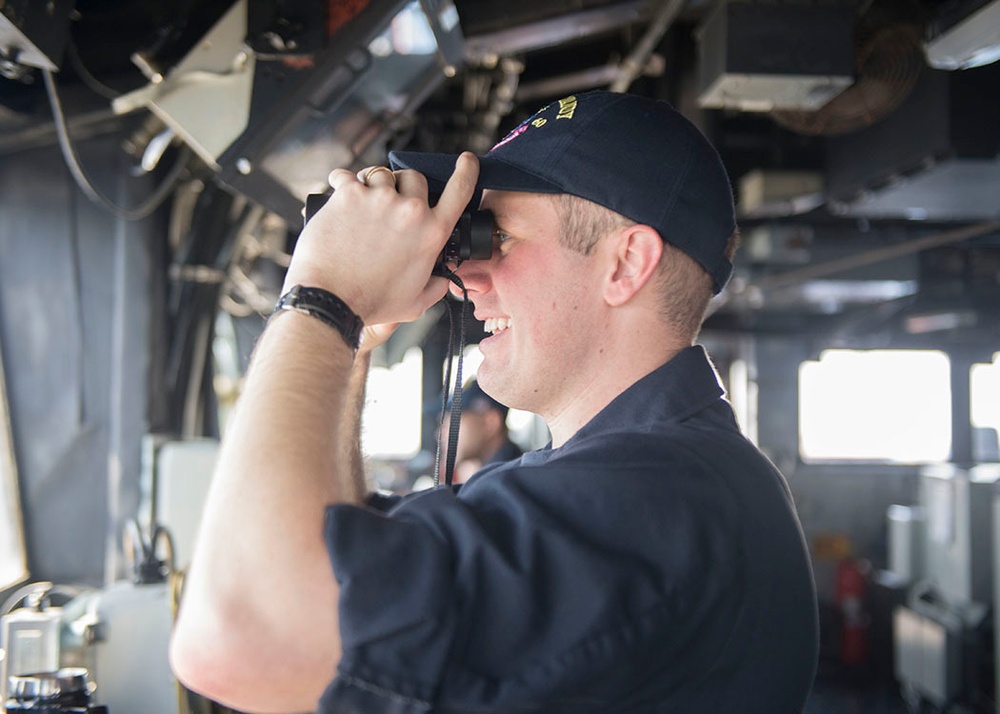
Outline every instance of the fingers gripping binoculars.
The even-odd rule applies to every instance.
[[[445,264],[450,263],[458,264],[466,260],[488,260],[492,255],[492,239],[494,220],[491,212],[477,209],[481,196],[477,193],[461,215],[434,267],[433,274],[447,276]],[[308,194],[305,204],[305,221],[307,222],[324,206],[331,194]],[[429,204],[434,207],[440,197],[440,193],[430,193]]]

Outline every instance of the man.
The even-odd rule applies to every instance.
[[[735,224],[731,188],[718,156],[697,129],[664,102],[597,91],[555,102],[525,122],[482,158],[400,154],[396,171],[332,172],[333,196],[302,232],[286,278],[287,296],[259,341],[243,394],[224,441],[172,645],[172,663],[181,682],[225,704],[250,712],[691,712],[792,713],[802,709],[817,662],[817,613],[810,564],[790,495],[780,473],[741,435],[704,350],[693,345],[709,301],[730,276]],[[496,225],[492,259],[464,262],[457,271],[488,331],[477,376],[483,389],[508,405],[541,414],[552,435],[550,446],[494,469],[457,490],[437,488],[404,499],[385,515],[362,505],[357,448],[358,413],[368,352],[399,321],[416,318],[448,290],[431,268],[478,184]],[[429,209],[425,176],[445,184],[438,204]],[[354,355],[361,322],[366,338]]]
[[[502,463],[522,456],[522,449],[510,439],[507,423],[508,408],[484,392],[475,380],[463,388],[461,410],[455,461],[454,483],[465,483],[473,475],[485,466]],[[447,448],[447,436],[450,420],[445,419],[441,428],[441,448],[443,453]]]

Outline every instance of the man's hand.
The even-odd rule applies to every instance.
[[[361,355],[372,352],[376,348],[387,341],[400,323],[385,323],[370,325],[366,325],[363,330],[361,343],[357,355]]]
[[[395,179],[386,171],[370,171],[368,184],[363,184],[353,172],[339,169],[330,174],[330,183],[335,191],[323,208],[311,219],[299,238],[286,278],[285,290],[296,284],[325,288],[338,296],[369,325],[414,320],[446,293],[447,279],[432,276],[431,271],[451,233],[472,197],[478,173],[478,162],[473,154],[466,152],[459,157],[455,170],[435,207],[428,206],[427,181],[421,174],[410,170],[396,172]]]

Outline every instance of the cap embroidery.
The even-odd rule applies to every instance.
[[[531,117],[523,122],[493,146],[490,150],[491,152],[503,146],[527,131],[529,127],[539,128],[545,125],[548,120],[542,115],[548,110],[550,105],[546,105]],[[562,119],[569,119],[573,118],[577,105],[577,97],[572,95],[558,100],[559,108],[556,117],[557,120]]]
[[[505,137],[492,147],[490,151],[492,151],[508,143],[527,130],[528,126],[528,122],[524,122],[513,130]]]
[[[559,110],[556,119],[571,119],[574,115],[577,104],[577,98],[572,95],[570,96],[559,100]]]

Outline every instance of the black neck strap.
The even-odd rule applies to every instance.
[[[452,486],[457,452],[457,445],[461,418],[464,350],[466,338],[465,329],[468,316],[469,302],[466,288],[459,277],[445,265],[438,265],[434,273],[446,277],[462,291],[463,298],[456,331],[454,310],[451,304],[447,305],[449,318],[449,338],[442,396],[442,408],[437,431],[438,435],[433,477],[435,486],[439,485],[441,478],[442,435],[445,416],[449,411],[450,401],[450,416],[448,428],[447,449],[444,466],[444,483],[448,486]],[[455,368],[454,383],[452,377],[452,368],[454,362]]]

